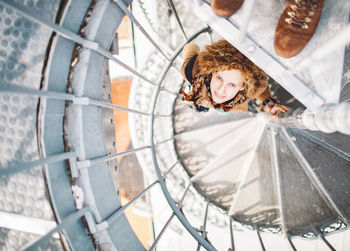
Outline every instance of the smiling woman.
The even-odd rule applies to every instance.
[[[285,106],[278,104],[276,99],[272,98],[268,85],[268,76],[259,68],[229,43],[225,40],[221,40],[205,47],[205,50],[201,52],[198,46],[194,43],[190,43],[185,46],[182,53],[184,60],[181,70],[182,75],[187,82],[186,86],[181,92],[183,95],[183,100],[187,101],[199,111],[210,109],[214,109],[225,112],[233,110],[246,112],[248,109],[248,101],[256,98],[267,113],[271,116],[276,116],[281,112],[286,112],[289,108]]]
[[[210,88],[212,96],[212,100],[217,103],[223,103],[230,100],[231,99],[236,96],[237,93],[244,90],[243,83],[243,77],[240,71],[235,69],[231,70],[229,70],[218,72],[216,72],[212,74],[212,78],[210,84]]]

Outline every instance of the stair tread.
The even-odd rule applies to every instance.
[[[279,150],[278,155],[280,178],[281,176],[281,189],[282,201],[283,219],[284,231],[293,233],[294,234],[308,230],[310,231],[315,226],[319,226],[334,221],[337,217],[337,213],[329,206],[329,202],[326,202],[314,183],[305,172],[304,168],[287,143],[285,137],[279,133],[277,137],[277,146]]]
[[[204,166],[192,179],[193,184],[208,200],[221,207],[227,210],[230,208],[233,194],[240,180],[240,174],[244,168],[246,162],[258,142],[256,142],[260,135],[261,131],[259,128],[264,127],[263,121],[258,119],[249,119],[232,131],[232,127],[227,127],[228,132],[222,134],[224,135],[220,138],[226,141],[226,143],[214,144],[202,144],[202,148],[208,149],[211,146],[213,157],[209,165]],[[213,131],[214,136],[217,131]]]
[[[237,121],[243,119],[250,118],[254,116],[253,114],[241,112],[236,112],[220,113],[214,110],[210,110],[207,112],[198,112],[191,108],[186,104],[178,98],[176,101],[174,115],[175,119],[174,128],[176,134],[187,132],[194,130],[198,130],[198,129],[207,127],[213,125],[229,122]]]
[[[348,205],[350,204],[350,184],[348,181],[348,177],[350,177],[350,161],[340,157],[333,152],[331,152],[297,133],[298,129],[290,129],[287,130],[290,135],[295,137],[295,143],[312,169],[327,193],[334,202],[346,219],[350,219],[350,209]]]
[[[280,219],[279,206],[276,193],[276,182],[274,178],[270,156],[270,145],[268,141],[267,132],[266,128],[263,133],[264,137],[263,136],[258,147],[251,167],[248,172],[245,180],[238,194],[235,195],[237,201],[233,207],[231,207],[229,214],[232,215],[235,220],[241,222],[273,226],[281,225]]]
[[[302,132],[302,135],[302,136],[307,137],[311,136],[310,140],[314,141],[320,145],[324,145],[324,147],[326,147],[331,148],[335,153],[336,151],[339,155],[343,155],[343,158],[349,158],[350,160],[350,135],[345,135],[338,132],[332,133],[329,134],[317,131],[312,131],[306,130]],[[300,134],[301,132],[302,131],[296,130],[291,130],[295,133],[296,133]]]

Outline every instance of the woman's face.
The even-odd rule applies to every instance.
[[[233,69],[233,70],[222,71],[218,72],[212,74],[212,78],[210,84],[211,93],[213,101],[219,104],[227,101],[233,98],[239,91],[244,89],[243,86],[243,76],[240,71],[240,70]]]

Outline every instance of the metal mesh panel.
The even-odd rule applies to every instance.
[[[0,51],[0,86],[13,85],[36,89],[40,88],[45,55],[51,34],[48,29],[32,21],[11,9],[0,4],[0,28],[1,32]],[[0,94],[0,157],[0,166],[5,167],[21,162],[26,162],[39,159],[36,129],[38,99],[27,96]],[[0,177],[0,211],[8,212],[38,218],[50,220],[54,219],[49,202],[41,168],[36,168],[29,171],[22,172],[9,177]],[[2,228],[0,235],[2,239],[2,247],[6,250],[17,250],[25,244],[38,238],[39,236]],[[27,7],[42,12],[45,19],[49,21],[54,21],[59,5],[58,1],[29,1],[15,1],[23,4]],[[60,244],[56,239],[46,244],[41,250],[51,249],[56,250],[60,249]]]

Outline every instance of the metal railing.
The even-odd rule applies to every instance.
[[[106,229],[111,224],[131,205],[153,187],[157,184],[159,184],[173,212],[149,250],[153,250],[169,225],[172,219],[176,216],[186,229],[198,242],[198,250],[202,247],[208,250],[215,250],[211,243],[207,240],[206,227],[209,203],[207,204],[205,216],[203,222],[202,236],[190,223],[181,211],[183,201],[189,188],[192,185],[190,181],[179,203],[175,203],[168,190],[165,181],[168,173],[172,171],[178,162],[171,166],[166,173],[162,174],[158,164],[156,146],[174,139],[174,137],[165,140],[156,144],[154,134],[154,122],[157,117],[166,116],[170,116],[173,114],[155,114],[157,101],[160,91],[164,91],[172,95],[176,94],[162,87],[165,76],[185,45],[201,34],[208,31],[210,28],[205,28],[199,31],[188,38],[184,30],[178,15],[173,1],[169,0],[170,5],[176,17],[176,19],[185,39],[184,43],[178,48],[170,58],[168,57],[128,10],[126,5],[120,0],[113,0],[133,22],[161,54],[168,60],[168,64],[164,68],[157,82],[151,81],[142,74],[133,69],[122,62],[110,52],[104,49],[97,43],[86,39],[54,23],[51,23],[41,18],[40,13],[25,8],[18,2],[1,0],[1,3],[16,10],[26,17],[47,27],[61,36],[97,53],[118,64],[136,76],[156,87],[154,97],[151,104],[152,112],[148,113],[119,106],[101,100],[97,100],[87,97],[83,97],[71,94],[57,92],[26,89],[21,87],[5,87],[0,89],[0,93],[16,94],[34,96],[40,98],[65,100],[75,105],[92,106],[96,106],[114,110],[120,110],[150,117],[149,135],[151,144],[150,145],[118,153],[85,160],[78,160],[76,152],[66,152],[35,161],[20,164],[0,169],[0,176],[9,175],[38,166],[41,166],[64,160],[69,160],[72,176],[77,178],[81,169],[88,168],[96,163],[105,162],[124,156],[148,149],[152,150],[152,157],[157,179],[141,192],[127,204],[121,208],[117,208],[113,214],[99,224],[89,222],[90,229],[93,234],[99,231]],[[337,130],[349,133],[350,123],[350,116],[346,117],[347,124],[344,124],[336,122],[336,126],[329,125],[333,118],[337,114],[345,111],[349,111],[349,103],[339,108],[340,111],[330,108],[324,111],[320,120],[315,119],[309,112],[305,112],[303,116],[299,114],[295,115],[293,120],[286,117],[278,121],[284,125],[291,124],[295,125],[297,120],[300,126],[317,125],[314,129]],[[49,232],[44,236],[25,248],[27,250],[33,250],[47,240],[53,233],[61,231],[69,224],[73,224],[82,218],[82,217],[91,213],[91,209],[86,206],[66,218],[56,227]],[[246,18],[244,24],[240,30],[240,39],[242,40],[246,37],[246,33],[250,18],[255,6],[255,1],[251,0],[247,9]],[[325,46],[332,48],[336,45],[345,45],[349,39],[349,28],[346,29],[346,39],[331,41]],[[230,223],[230,233],[232,250],[235,250],[233,237],[232,218],[228,216]],[[257,226],[256,230],[263,250],[265,250],[263,241],[261,237],[259,228]],[[320,235],[322,240],[332,249],[334,250],[321,233]],[[289,235],[288,240],[294,251],[295,248]],[[303,120],[304,116],[308,118],[312,117],[314,120]],[[322,122],[318,125],[316,120]],[[315,55],[320,55],[316,50]],[[329,115],[333,111],[335,115]],[[300,65],[305,65],[309,62],[307,62]],[[324,120],[325,116],[329,120]],[[312,59],[320,57],[315,56]],[[91,226],[95,225],[95,229]]]
[[[300,109],[292,110],[289,111],[285,114],[281,114],[280,118],[273,123],[278,124],[281,126],[294,127],[315,131],[321,131],[325,133],[332,133],[337,131],[344,134],[350,135],[350,104],[349,100],[344,102],[339,104],[335,104],[329,105],[322,107],[319,111],[315,113],[308,109],[304,110]]]

